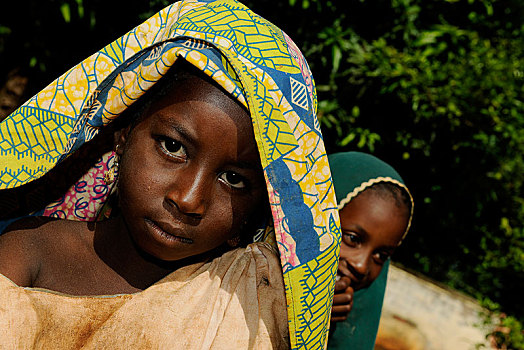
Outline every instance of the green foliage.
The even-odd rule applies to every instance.
[[[310,20],[308,34],[298,29],[292,37],[300,43],[315,75],[319,97],[319,112],[328,151],[359,149],[372,152],[394,165],[403,175],[416,198],[414,229],[395,257],[406,265],[482,300],[489,300],[501,310],[512,315],[504,319],[511,331],[498,340],[510,348],[522,348],[522,323],[524,319],[524,302],[517,291],[524,290],[524,200],[523,192],[524,156],[524,5],[517,1],[412,0],[364,1],[332,1],[317,12],[314,20]],[[346,5],[349,11],[331,11]],[[298,0],[293,5],[302,6]]]
[[[524,328],[522,324],[515,317],[511,316],[507,316],[502,318],[501,317],[500,326],[491,334],[498,348],[517,349],[524,349]]]
[[[128,1],[118,0],[107,1],[103,0],[64,0],[42,1],[10,1],[9,6],[0,11],[0,81],[5,78],[9,71],[15,68],[30,72],[32,80],[31,93],[37,92],[60,74],[83,58],[100,49],[110,41],[117,38],[138,24],[150,14],[153,14],[169,3],[167,0],[156,0],[136,2],[130,6]]]
[[[492,330],[486,337],[494,348],[499,349],[524,349],[524,325],[516,317],[508,315],[500,311],[500,305],[497,304],[488,299],[480,299],[481,305],[491,312],[483,314],[483,328],[487,327]],[[484,348],[480,343],[476,348]]]

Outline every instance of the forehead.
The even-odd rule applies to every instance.
[[[199,101],[208,103],[217,108],[221,109],[237,121],[241,117],[250,121],[249,113],[245,107],[212,79],[200,71],[188,64],[184,64],[173,68],[174,71],[169,73],[165,78],[158,83],[160,85],[155,87],[156,91],[153,91],[152,102],[150,102],[150,114],[159,109],[175,102],[194,101]]]
[[[259,166],[260,162],[250,116],[244,106],[226,92],[212,80],[202,74],[184,73],[173,81],[165,81],[157,91],[158,95],[154,96],[149,106],[141,116],[134,129],[137,131],[152,128],[157,132],[168,132],[169,136],[173,130],[181,139],[177,139],[188,147],[209,151],[206,155],[213,158],[221,158],[225,155],[229,155],[230,161],[245,160],[251,164]],[[148,137],[146,133],[139,137]]]

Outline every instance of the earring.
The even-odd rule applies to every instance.
[[[236,236],[228,240],[227,239],[227,243],[230,247],[235,248],[240,244],[240,236]]]
[[[119,165],[119,156],[117,153],[119,146],[120,145],[116,145],[115,152],[112,164],[108,171],[105,173],[104,178],[104,182],[108,185],[114,183],[118,175]]]

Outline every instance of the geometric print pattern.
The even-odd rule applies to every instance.
[[[234,46],[236,52],[258,66],[262,66],[290,73],[300,73],[287,50],[287,46],[281,31],[251,11],[245,11],[227,1],[216,1],[208,4],[205,8],[201,8],[198,16],[183,16],[170,30],[170,36],[181,34],[187,35],[210,42],[214,42],[228,49]],[[212,26],[213,31],[207,30]],[[223,11],[225,7],[229,11]]]
[[[0,124],[0,156],[10,155],[10,159],[20,160],[24,158],[32,162],[21,168],[13,167],[6,161],[0,169],[0,188],[14,188],[44,174],[44,164],[54,164],[61,155],[65,145],[66,135],[72,130],[74,119],[53,112],[29,107],[20,107]],[[30,166],[36,162],[37,166]]]
[[[164,74],[178,57],[183,57],[216,81],[249,109],[266,178],[274,225],[285,281],[291,344],[292,348],[303,349],[323,348],[326,343],[340,235],[336,205],[329,167],[316,115],[317,100],[312,75],[300,50],[285,33],[235,0],[204,1],[186,0],[171,5],[65,73],[0,124],[0,189],[16,187],[39,178],[86,142],[94,138],[102,128],[116,118]],[[96,208],[90,208],[80,215],[97,212]],[[288,190],[297,195],[283,196],[282,191]],[[83,178],[84,183],[90,183],[96,176]],[[73,193],[69,193],[70,198],[79,198]]]
[[[292,102],[296,105],[301,107],[306,110],[308,109],[308,103],[306,85],[296,80],[291,77],[290,80],[292,98]]]
[[[337,265],[330,264],[330,257],[336,253],[338,256],[337,245],[332,245],[330,249],[324,252],[318,257],[311,261],[290,272],[289,276],[284,276],[288,283],[285,285],[294,287],[296,293],[299,290],[301,295],[300,300],[302,312],[298,317],[300,321],[294,323],[289,327],[297,327],[290,333],[296,335],[295,344],[297,344],[297,349],[323,349],[327,340],[329,319],[330,315],[319,311],[327,309],[331,310],[332,298],[324,298],[326,290],[333,292],[334,286],[332,282],[335,278],[337,273]],[[319,332],[322,336],[318,337]]]

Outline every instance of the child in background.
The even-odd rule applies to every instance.
[[[399,174],[389,165],[374,156],[358,152],[346,152],[329,155],[329,160],[339,208],[342,236],[338,274],[332,311],[332,328],[328,345],[330,349],[346,349],[373,350],[380,317],[390,258],[409,230],[413,213],[413,201],[410,193]]]
[[[0,205],[5,226],[18,217],[31,216],[12,223],[0,240],[0,297],[8,303],[0,312],[0,348],[109,348],[114,349],[147,348],[192,349],[322,347],[328,341],[326,332],[336,268],[336,209],[329,168],[316,118],[316,97],[312,78],[301,52],[283,32],[234,0],[214,1],[184,1],[172,5],[73,68],[0,123],[1,146]],[[314,309],[305,302],[309,293],[316,295]]]

